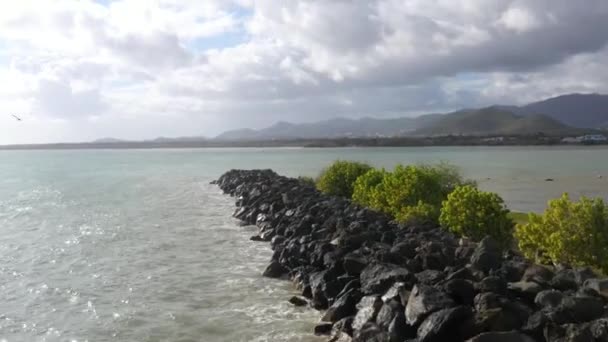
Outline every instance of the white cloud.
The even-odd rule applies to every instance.
[[[584,91],[607,91],[604,80],[608,74],[606,43],[608,39],[608,1],[590,0],[583,5],[567,0],[433,0],[296,0],[279,2],[272,0],[112,0],[107,6],[88,0],[28,1],[0,3],[0,109],[28,112],[32,122],[61,122],[61,135],[45,131],[42,124],[32,136],[1,138],[0,143],[61,139],[76,140],[119,134],[124,138],[153,137],[157,135],[212,135],[230,127],[267,125],[276,120],[298,121],[320,119],[330,116],[399,115],[453,109],[463,106],[529,101],[563,92]],[[0,118],[0,124],[13,124]]]

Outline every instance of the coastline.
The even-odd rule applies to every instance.
[[[494,146],[579,146],[583,147],[598,146],[607,146],[608,142],[580,143],[566,143],[561,140],[567,136],[527,135],[515,135],[513,136],[452,136],[420,137],[338,138],[302,139],[246,140],[225,141],[217,140],[154,141],[88,142],[28,144],[0,145],[0,150],[52,150],[75,149],[176,149],[199,148],[341,148],[364,147],[437,147],[464,146],[468,147],[477,146],[481,147]]]
[[[330,336],[331,341],[401,341],[413,337],[420,341],[483,341],[499,338],[511,338],[507,341],[541,341],[548,332],[557,338],[566,333],[581,333],[598,326],[608,326],[608,320],[603,318],[606,301],[599,293],[607,283],[588,269],[559,268],[534,264],[513,253],[502,254],[490,238],[478,244],[459,239],[437,226],[397,225],[384,215],[355,205],[344,199],[322,195],[312,187],[293,179],[280,176],[270,170],[232,171],[220,177],[216,183],[226,193],[237,198],[234,217],[259,228],[259,234],[251,240],[270,242],[274,254],[264,276],[292,280],[304,296],[291,299],[292,303],[309,306],[324,312],[316,333]]]

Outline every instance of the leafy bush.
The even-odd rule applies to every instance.
[[[312,177],[304,176],[299,176],[298,179],[301,183],[303,183],[307,185],[316,186],[315,181]]]
[[[357,178],[354,185],[354,189],[352,197],[353,201],[360,204],[365,206],[374,207],[373,204],[377,195],[376,187],[379,185],[388,174],[384,169],[372,169],[367,172],[361,176]]]
[[[454,187],[465,183],[455,167],[444,164],[434,166],[425,165],[419,166],[408,166],[398,165],[391,173],[383,170],[373,170],[359,178],[355,184],[355,189],[353,195],[353,200],[362,205],[390,214],[400,221],[404,222],[416,219],[428,221],[438,221],[440,205]]]
[[[372,168],[367,164],[358,162],[346,161],[337,161],[321,172],[317,182],[317,188],[324,193],[337,196],[341,196],[351,198],[353,193],[354,184],[358,177],[368,172]]]
[[[458,186],[452,193],[447,196],[447,200],[443,202],[439,219],[440,224],[459,236],[466,236],[478,242],[487,235],[491,236],[506,247],[510,245],[514,223],[509,216],[509,211],[506,207],[501,197],[494,193],[481,191],[470,185]]]
[[[571,202],[567,193],[560,198],[549,201],[548,207],[542,215],[531,213],[529,217],[529,223],[518,225],[515,232],[515,236],[518,240],[520,250],[528,257],[543,262],[565,263],[575,266],[590,266],[600,269],[604,272],[608,272],[608,208],[602,199],[590,199],[583,196],[579,202]]]

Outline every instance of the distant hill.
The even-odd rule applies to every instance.
[[[571,94],[552,98],[522,106],[499,105],[480,109],[470,109],[444,114],[432,114],[414,117],[383,119],[365,118],[357,120],[340,118],[311,123],[298,124],[281,122],[260,130],[248,129],[232,130],[219,135],[214,139],[222,141],[249,140],[294,139],[302,138],[306,139],[352,137],[363,137],[456,134],[533,134],[538,132],[572,134],[581,133],[575,128],[592,129],[608,129],[608,95],[588,94]]]
[[[567,125],[582,128],[591,128],[596,129],[602,127],[608,127],[608,95],[590,94],[571,94],[560,96],[529,104],[515,109],[514,113],[525,115],[544,114]]]
[[[565,133],[577,131],[577,129],[566,125],[550,117],[543,115],[533,115],[523,116],[517,115],[503,107],[496,106],[476,110],[462,111],[447,114],[437,121],[415,131],[413,134],[418,136],[455,135],[490,135],[503,134],[507,135],[518,134],[535,134],[540,132],[548,134]]]
[[[95,140],[91,143],[121,143],[126,141],[124,140],[108,137],[104,138],[103,138]]]
[[[381,119],[369,118],[355,119],[339,118],[311,123],[296,124],[285,122],[279,122],[267,128],[259,130],[247,129],[228,131],[216,137],[215,140],[252,140],[275,139],[290,139],[301,138],[305,139],[351,137],[396,136],[405,135],[429,124],[442,117],[442,114],[430,114],[414,118],[403,118]]]

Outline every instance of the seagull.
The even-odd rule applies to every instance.
[[[19,117],[13,114],[10,114],[18,121],[22,121],[23,120]]]

